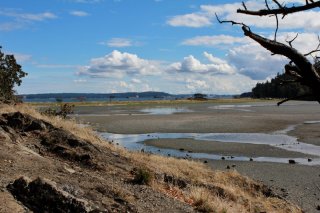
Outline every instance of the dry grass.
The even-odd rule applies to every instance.
[[[174,197],[179,195],[179,200],[186,202],[192,205],[200,211],[207,212],[287,212],[289,213],[302,212],[300,208],[284,200],[276,198],[264,196],[261,189],[262,185],[246,177],[242,176],[235,171],[224,172],[222,171],[213,171],[202,163],[194,161],[166,157],[137,152],[131,152],[119,147],[111,145],[95,135],[91,128],[87,127],[82,127],[72,120],[64,120],[58,117],[48,117],[43,115],[28,105],[24,104],[15,106],[0,106],[0,113],[12,112],[19,111],[30,115],[36,118],[45,120],[57,127],[63,128],[71,132],[81,138],[100,145],[117,152],[126,157],[139,168],[145,168],[155,174],[167,174],[173,176],[178,179],[184,180],[189,183],[187,188],[181,189],[174,186],[168,189],[166,185],[162,183],[154,184],[150,186],[168,195]]]

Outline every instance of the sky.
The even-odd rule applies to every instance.
[[[215,13],[223,20],[232,20],[246,23],[255,32],[273,39],[276,25],[276,17],[254,17],[237,14],[236,9],[242,8],[241,1],[231,0],[127,0],[24,0],[0,1],[0,44],[5,54],[14,54],[18,62],[29,75],[23,79],[22,86],[15,88],[19,94],[72,92],[87,92],[94,93],[160,91],[176,94],[185,94],[201,92],[211,94],[238,94],[249,91],[259,82],[263,82],[282,72],[287,59],[281,56],[274,56],[253,41],[244,36],[240,26],[232,26],[228,24],[219,24],[215,17]],[[298,37],[293,43],[293,47],[304,53],[314,50],[319,42],[317,36],[320,30],[320,10],[314,10],[294,14],[279,20],[279,30],[276,40],[284,42],[293,38],[299,33]],[[263,0],[244,1],[248,9],[260,9],[266,7]],[[305,0],[285,0],[288,5],[305,3]]]

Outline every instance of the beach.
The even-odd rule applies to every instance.
[[[320,104],[313,102],[302,102],[296,101],[277,106],[275,101],[265,101],[267,102],[223,103],[210,103],[204,102],[193,104],[159,104],[88,106],[75,107],[75,119],[84,124],[89,124],[97,131],[124,135],[129,134],[174,133],[197,133],[201,134],[214,133],[227,133],[278,134],[297,138],[298,143],[304,143],[319,146],[320,142],[319,128],[320,124]],[[145,145],[161,149],[174,149],[178,152],[215,154],[225,158],[225,160],[199,159],[190,159],[202,161],[214,169],[225,170],[234,169],[243,174],[270,186],[280,196],[299,205],[307,212],[317,212],[317,207],[320,203],[320,165],[312,165],[313,160],[319,158],[317,155],[287,150],[280,146],[272,146],[265,144],[228,142],[228,143],[215,140],[200,140],[192,138],[151,138],[140,143]],[[296,164],[269,162],[261,162],[245,160],[240,161],[232,159],[232,157],[245,156],[249,158],[267,157],[274,158],[298,158],[304,160],[305,164]]]

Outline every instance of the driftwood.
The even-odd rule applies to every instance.
[[[238,9],[236,13],[241,13],[246,15],[261,16],[269,16],[271,15],[276,17],[276,27],[274,40],[269,39],[255,33],[251,31],[250,27],[243,23],[236,22],[232,20],[223,20],[222,22],[216,14],[217,20],[221,23],[230,23],[233,25],[241,25],[245,36],[249,37],[253,40],[258,43],[263,47],[268,50],[273,54],[281,55],[286,57],[291,61],[284,66],[285,73],[295,78],[294,82],[298,82],[309,87],[313,93],[305,96],[311,96],[313,100],[317,100],[320,104],[320,61],[316,57],[314,63],[310,62],[308,58],[312,53],[320,52],[320,39],[318,36],[319,43],[317,47],[309,53],[303,54],[296,49],[292,46],[292,42],[297,38],[298,34],[291,41],[287,41],[288,44],[281,43],[276,40],[276,36],[278,29],[278,15],[282,15],[282,18],[289,14],[299,12],[316,8],[320,6],[320,1],[306,0],[306,4],[299,6],[294,6],[288,7],[285,5],[280,4],[277,0],[272,0],[272,2],[278,7],[274,9],[271,9],[267,0],[265,0],[266,9],[257,10],[257,11],[252,10],[248,10],[247,6],[242,2],[243,9]],[[278,103],[279,105],[291,99],[288,99]]]

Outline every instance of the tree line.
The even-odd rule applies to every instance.
[[[299,99],[299,97],[305,96],[312,93],[312,92],[308,86],[302,85],[298,82],[293,82],[293,78],[289,75],[285,74],[286,73],[280,74],[278,73],[276,77],[270,80],[263,83],[257,83],[255,87],[252,90],[251,96],[254,98],[280,98],[282,99],[296,97]]]

